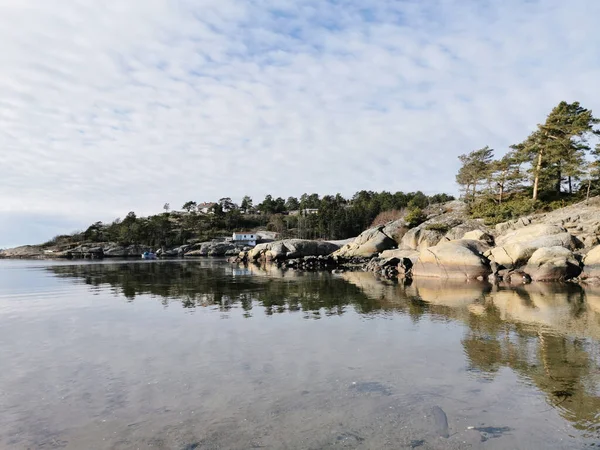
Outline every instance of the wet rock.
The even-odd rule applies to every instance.
[[[449,436],[449,429],[447,417],[444,411],[437,405],[432,408],[431,413],[433,420],[433,425],[434,429],[433,430],[437,435],[441,437],[448,438]]]

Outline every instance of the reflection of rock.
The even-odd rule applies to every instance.
[[[467,283],[463,281],[448,279],[416,278],[406,292],[414,295],[431,304],[453,307],[466,307],[478,301],[483,301],[484,294],[491,289],[491,284],[475,280]]]
[[[481,254],[489,248],[482,241],[468,240],[459,240],[454,241],[444,242],[435,246],[421,250],[418,260],[413,269],[413,275],[416,277],[431,277],[442,278],[475,279],[479,277],[486,277],[492,272],[487,259]]]
[[[553,247],[546,247],[536,250],[531,257],[523,270],[530,276],[533,281],[561,281],[570,279],[578,276],[581,271],[579,264],[571,251],[563,247],[557,246]]]

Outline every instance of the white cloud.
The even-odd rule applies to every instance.
[[[600,3],[592,0],[558,0],[487,2],[476,0],[333,2],[322,0],[102,0],[0,0],[0,211],[16,214],[49,214],[81,220],[108,220],[133,209],[142,214],[158,211],[166,200],[176,207],[190,199],[201,201],[227,196],[237,199],[248,193],[258,200],[268,193],[285,196],[310,192],[351,194],[359,189],[453,191],[457,155],[488,144],[500,151],[525,137],[559,100],[581,101],[584,106],[600,111],[598,44],[595,22],[600,12]]]

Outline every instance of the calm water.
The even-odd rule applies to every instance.
[[[600,289],[566,285],[530,285],[514,290],[500,290],[485,284],[449,284],[427,281],[406,286],[380,282],[367,273],[314,274],[232,267],[223,261],[206,259],[191,261],[74,263],[0,261],[0,448],[35,449],[325,449],[349,448],[372,449],[433,448],[534,449],[595,447],[600,441]]]

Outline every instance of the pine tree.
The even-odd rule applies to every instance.
[[[591,111],[580,106],[579,102],[569,103],[562,101],[549,114],[544,124],[540,124],[537,129],[524,142],[513,147],[522,159],[530,163],[533,182],[533,199],[537,201],[541,187],[554,188],[559,194],[564,176],[571,177],[571,181],[580,174],[584,159],[584,155],[587,148],[586,142],[589,134],[593,132],[593,125],[599,122],[593,116]]]
[[[478,192],[476,189],[487,181],[489,185],[489,178],[492,168],[493,154],[493,150],[487,146],[481,149],[473,151],[468,154],[464,154],[459,156],[462,165],[456,177],[457,183],[464,188],[465,196],[465,200],[469,200],[473,201],[476,197]]]

